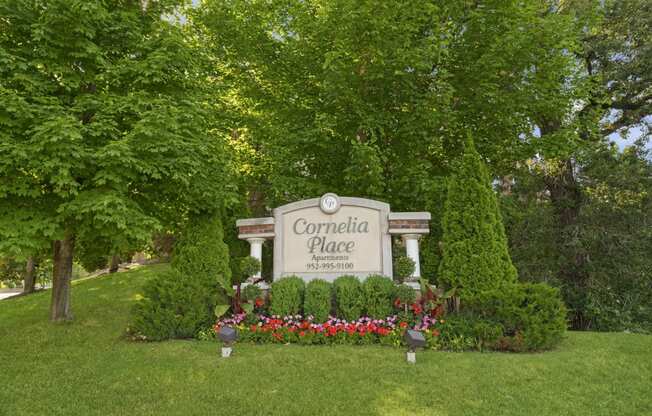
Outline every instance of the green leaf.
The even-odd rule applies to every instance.
[[[215,306],[214,311],[216,317],[219,318],[225,315],[228,310],[229,310],[230,306],[231,305],[225,304],[219,304]]]

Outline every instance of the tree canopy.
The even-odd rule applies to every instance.
[[[43,2],[0,1],[0,196],[0,251],[27,254],[55,240],[55,263],[60,245],[64,256],[73,256],[75,241],[91,246],[99,241],[114,250],[147,241],[154,231],[194,210],[215,208],[223,202],[226,189],[215,185],[226,181],[227,160],[222,139],[214,133],[214,115],[207,103],[202,54],[189,29],[160,16],[175,12],[175,2],[93,2],[60,0]],[[54,293],[69,276],[70,267],[65,265],[59,274],[55,265]],[[52,319],[69,317],[53,308]]]

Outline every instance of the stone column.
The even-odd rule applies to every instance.
[[[415,262],[415,266],[414,271],[411,277],[417,279],[421,277],[420,269],[419,250],[419,246],[418,241],[420,237],[420,234],[403,234],[402,237],[404,244],[406,248],[406,255]]]
[[[250,245],[250,256],[255,258],[259,260],[262,265],[262,246],[266,238],[256,237],[258,238],[246,238]],[[249,277],[258,278],[262,277],[260,271],[255,275]]]

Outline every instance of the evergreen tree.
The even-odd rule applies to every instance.
[[[516,281],[517,273],[512,263],[508,252],[506,236],[496,197],[491,187],[491,181],[487,169],[475,148],[472,139],[468,138],[466,143],[463,157],[458,169],[450,179],[442,224],[443,230],[443,256],[439,271],[439,283],[447,286],[460,288],[462,296],[466,294],[474,294],[480,291],[499,287],[506,283]]]
[[[144,289],[144,299],[136,306],[131,332],[148,340],[160,340],[170,338],[193,338],[199,330],[207,328],[214,320],[213,312],[217,303],[227,303],[225,288],[231,284],[231,271],[229,265],[229,250],[223,239],[223,230],[221,221],[218,216],[203,214],[193,220],[175,248],[171,271],[160,275],[148,283]]]

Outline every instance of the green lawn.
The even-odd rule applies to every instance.
[[[291,415],[345,414],[396,415],[652,415],[652,337],[632,334],[570,333],[559,350],[540,354],[420,352],[416,366],[405,364],[404,351],[383,347],[323,347],[237,345],[234,356],[228,360],[218,359],[218,344],[211,342],[183,341],[144,344],[125,341],[121,336],[128,321],[129,308],[137,298],[140,285],[155,272],[168,266],[159,265],[75,283],[72,296],[75,321],[71,324],[52,325],[47,320],[49,292],[0,301],[0,415],[162,415],[177,414],[264,415],[268,414]]]

